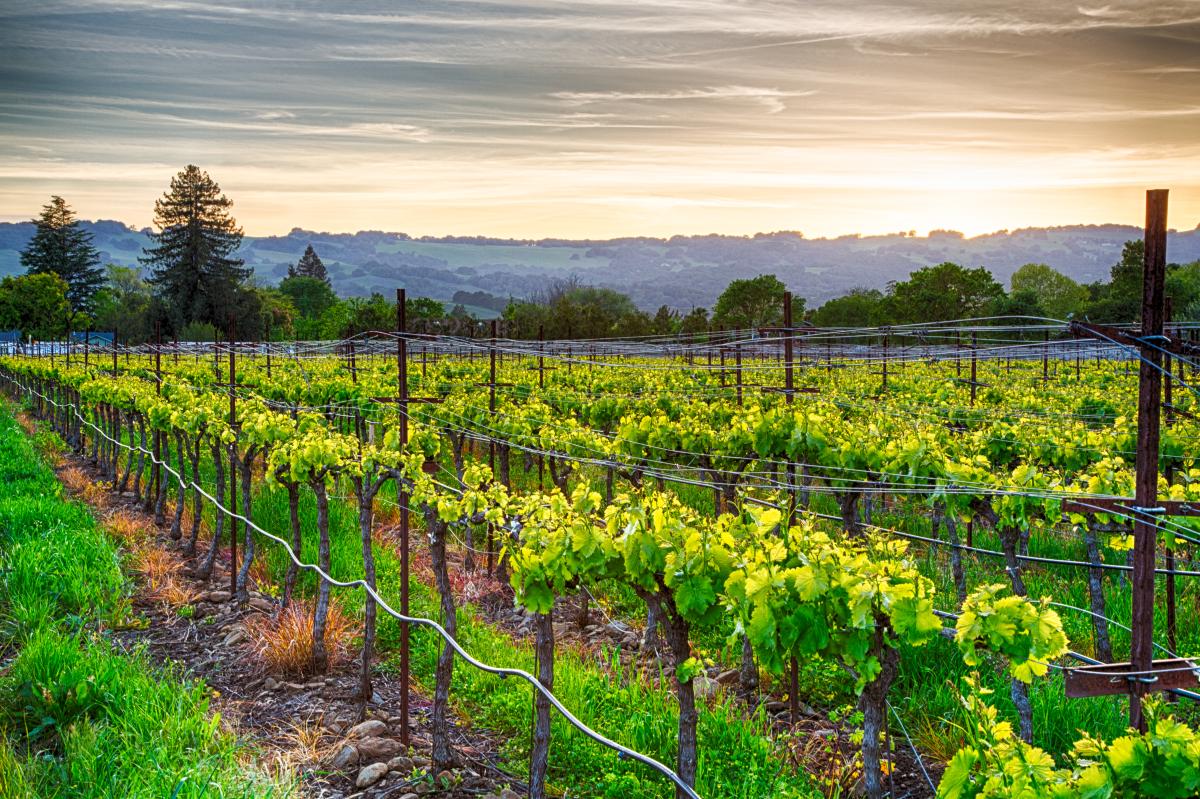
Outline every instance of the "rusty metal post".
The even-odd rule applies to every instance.
[[[1161,372],[1162,357],[1159,348],[1143,346],[1139,355],[1138,435],[1136,461],[1134,544],[1131,651],[1131,663],[1136,671],[1150,670],[1153,663],[1154,586],[1158,523],[1150,511],[1157,502],[1158,463],[1160,446]],[[1166,252],[1167,190],[1147,191],[1141,337],[1146,340],[1161,336],[1164,328],[1164,292]],[[1130,726],[1145,731],[1141,700],[1149,685],[1136,680],[1131,683]]]
[[[976,404],[977,382],[977,333],[972,332],[971,337],[971,341],[970,398],[970,402],[972,407]]]
[[[492,319],[490,325],[491,336],[489,344],[489,404],[490,418],[494,420],[496,411],[497,363],[497,337],[498,332],[496,319]],[[486,551],[486,559],[487,575],[492,576],[494,567],[494,544],[493,525],[488,523],[487,528]],[[489,435],[489,469],[494,480],[495,476],[497,449],[494,435]]]
[[[236,372],[234,324],[233,314],[228,316],[228,331],[229,347],[228,360],[229,382],[229,424],[231,428],[236,428]],[[237,517],[233,514],[230,518],[230,585],[231,601],[235,601],[237,593]],[[230,504],[232,513],[237,514],[237,485],[236,440],[231,446],[229,458],[230,484]]]
[[[398,375],[397,380],[397,406],[399,413],[399,443],[402,453],[407,450],[409,430],[408,423],[407,357],[406,330],[406,290],[402,288],[396,292],[396,351]],[[400,552],[400,613],[406,617],[409,613],[409,547],[410,525],[408,504],[409,497],[401,478],[398,485]],[[400,707],[401,725],[400,736],[402,746],[407,747],[410,743],[410,723],[409,712],[410,690],[410,659],[409,624],[401,621],[400,648],[400,680],[401,684]]]

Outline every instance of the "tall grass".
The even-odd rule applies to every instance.
[[[128,619],[127,587],[116,542],[108,538],[84,506],[64,499],[62,488],[6,409],[0,409],[0,482],[6,489],[0,500],[0,644],[16,653],[0,681],[0,799],[135,797],[271,797],[290,793],[289,783],[275,781],[243,763],[247,754],[208,706],[208,688],[173,671],[155,666],[141,649],[130,656],[114,651],[107,637],[109,628]]]

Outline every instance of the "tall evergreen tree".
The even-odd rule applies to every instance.
[[[330,280],[325,266],[320,258],[315,252],[310,243],[296,265],[289,265],[287,274],[288,278],[301,277],[314,278],[323,281],[326,285],[330,285]]]
[[[56,274],[67,283],[67,298],[73,310],[91,311],[93,298],[105,281],[105,272],[100,266],[100,255],[92,245],[92,234],[82,229],[72,210],[60,196],[53,196],[49,204],[43,207],[41,215],[33,221],[36,226],[36,232],[20,255],[20,261],[29,274]]]
[[[189,165],[172,179],[169,191],[156,202],[154,223],[161,231],[150,235],[155,244],[139,260],[151,269],[148,279],[166,305],[177,330],[189,322],[204,322],[224,330],[229,315],[238,305],[241,284],[251,273],[242,260],[231,257],[241,244],[243,233],[229,213],[232,201],[223,195],[217,183],[195,165]]]

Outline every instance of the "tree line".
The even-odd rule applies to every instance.
[[[233,203],[207,173],[191,164],[172,178],[168,189],[156,203],[151,244],[139,259],[141,269],[101,264],[101,257],[64,198],[54,195],[35,221],[35,233],[20,255],[25,274],[0,280],[0,326],[40,340],[61,337],[67,329],[115,331],[122,342],[141,343],[155,338],[206,341],[234,336],[242,340],[335,339],[370,330],[393,329],[395,322],[394,304],[383,296],[340,298],[333,290],[327,270],[311,244],[278,285],[263,285],[236,255],[244,235],[230,212]],[[1027,264],[1014,272],[1007,290],[983,267],[968,268],[948,262],[919,269],[883,290],[859,288],[810,310],[800,292],[793,292],[792,320],[824,327],[868,327],[966,318],[1021,317],[1032,323],[1074,316],[1104,322],[1133,322],[1139,311],[1143,242],[1129,241],[1106,281],[1083,285],[1045,264]],[[696,335],[719,329],[750,329],[782,325],[782,301],[787,287],[773,274],[731,281],[711,310],[697,306],[684,313],[665,304],[651,315],[616,289],[585,285],[575,278],[560,280],[528,299],[508,299],[500,320],[503,337],[532,339],[542,335],[548,339]],[[412,330],[460,335],[487,335],[487,329],[459,303],[449,310],[437,299],[408,298],[407,317]],[[1176,320],[1200,320],[1200,263],[1168,265],[1168,295],[1173,298]],[[456,300],[471,301],[474,296],[464,292]]]

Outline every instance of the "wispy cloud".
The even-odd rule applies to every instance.
[[[770,113],[778,113],[786,108],[785,99],[815,95],[818,90],[798,91],[786,91],[778,89],[731,85],[725,86],[663,91],[645,91],[555,92],[551,96],[564,101],[569,105],[576,106],[596,104],[649,101],[656,102],[703,100],[748,100],[764,106]]]
[[[145,221],[171,173],[190,161],[207,166],[238,203],[239,218],[251,229],[352,226],[440,231],[581,235],[800,227],[814,232],[952,226],[965,210],[998,216],[982,228],[1034,223],[1021,208],[1053,209],[1086,190],[1110,196],[1153,178],[1178,187],[1200,184],[1195,77],[1200,71],[1200,9],[1195,0],[1115,0],[1062,4],[1033,0],[881,0],[869,4],[784,0],[370,0],[337,5],[312,0],[8,0],[0,11],[0,216],[28,217],[52,192],[70,194],[83,214]],[[1174,197],[1173,212],[1200,216],[1200,200]],[[923,199],[904,200],[906,187]]]

